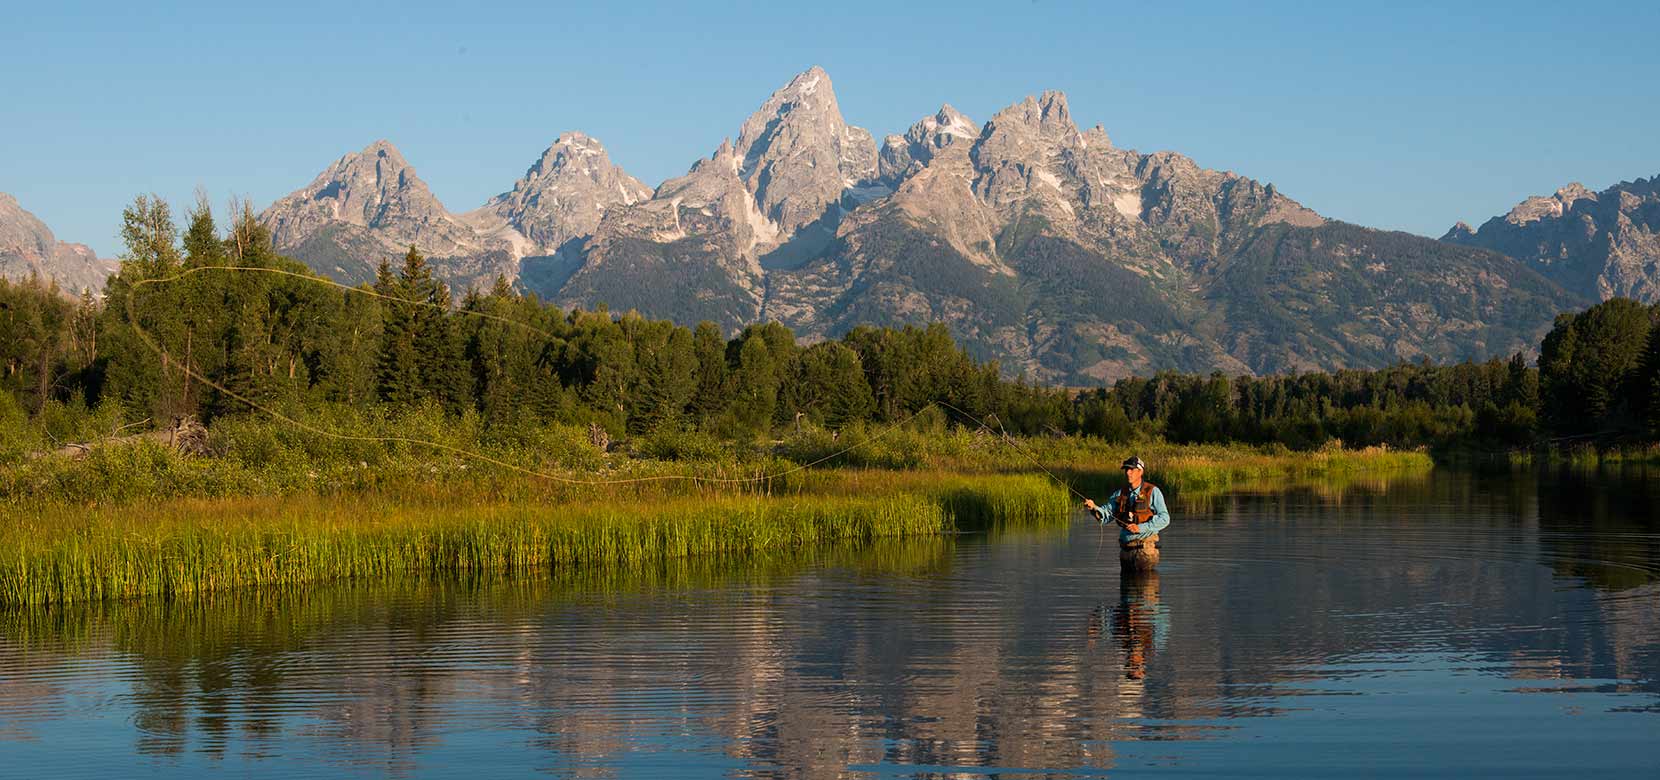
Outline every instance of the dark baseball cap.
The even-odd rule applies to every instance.
[[[1131,456],[1122,462],[1121,469],[1126,470],[1134,468],[1145,470],[1145,464],[1138,456]]]

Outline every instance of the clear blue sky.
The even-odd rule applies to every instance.
[[[1438,235],[1459,218],[1475,223],[1575,179],[1594,189],[1660,172],[1660,2],[1442,3],[1273,3],[843,2],[785,10],[768,4],[526,4],[308,3],[17,4],[0,24],[0,191],[13,193],[62,237],[115,256],[120,209],[137,193],[155,191],[184,209],[199,185],[218,203],[234,193],[262,206],[306,184],[333,159],[383,137],[397,144],[449,209],[465,212],[508,187],[561,131],[577,128],[601,139],[618,163],[653,186],[711,152],[771,91],[814,63],[828,69],[847,119],[880,136],[899,131],[947,101],[981,122],[1001,107],[1049,87],[1066,91],[1079,125],[1103,124],[1117,145],[1147,151],[1167,149],[1268,182],[1324,214],[1361,224]]]

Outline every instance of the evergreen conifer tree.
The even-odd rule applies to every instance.
[[[732,398],[730,413],[733,421],[740,429],[753,435],[760,435],[769,432],[776,406],[779,381],[773,357],[764,336],[756,334],[740,341],[737,363],[732,379]]]
[[[717,417],[730,400],[727,394],[728,373],[727,345],[717,325],[709,321],[702,321],[694,328],[692,348],[695,364],[695,381],[690,407],[690,412],[698,425],[707,425]]]
[[[405,258],[404,275],[396,276],[384,260],[377,270],[376,292],[391,298],[383,299],[383,316],[381,341],[376,369],[376,394],[380,400],[397,405],[413,404],[423,397],[423,385],[416,344],[420,324],[416,314],[418,296],[409,283],[413,266],[417,278],[423,263],[413,246]]]

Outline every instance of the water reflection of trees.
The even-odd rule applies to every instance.
[[[1614,464],[1590,469],[1563,466],[1551,469],[1546,479],[1531,471],[1516,474],[1513,479],[1537,493],[1542,529],[1549,532],[1540,540],[1553,568],[1563,575],[1584,577],[1599,588],[1614,590],[1635,587],[1660,580],[1660,475],[1645,467]]]
[[[1612,559],[1653,567],[1652,543],[1630,520],[1651,517],[1653,494],[1637,490],[1612,498],[1517,479],[1482,483],[1446,474],[1389,490],[1311,491],[1292,498],[1240,494],[1185,508],[1161,577],[1120,580],[1110,546],[1091,557],[1098,529],[1077,526],[1068,545],[1037,541],[896,543],[832,559],[785,559],[749,568],[694,564],[559,583],[401,583],[234,595],[193,605],[108,607],[0,618],[0,686],[0,734],[49,729],[43,718],[64,716],[74,658],[114,653],[124,660],[138,752],[243,758],[306,751],[399,774],[452,745],[456,729],[515,730],[541,755],[536,764],[568,776],[623,777],[641,754],[697,746],[702,755],[658,757],[665,763],[727,761],[734,773],[842,777],[850,766],[893,763],[924,767],[1114,767],[1123,741],[1200,736],[1237,718],[1272,715],[1327,665],[1367,654],[1411,651],[1433,630],[1436,643],[1492,659],[1495,673],[1514,677],[1622,680],[1653,693],[1660,653],[1653,584],[1630,587],[1593,573]],[[1581,577],[1602,590],[1571,587]]]

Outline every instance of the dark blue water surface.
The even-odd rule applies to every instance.
[[[861,550],[816,550],[744,563],[680,562],[656,571],[534,583],[427,581],[335,585],[297,592],[243,592],[199,603],[146,603],[0,615],[0,777],[235,776],[879,777],[1261,776],[1660,776],[1660,481],[1646,472],[1437,473],[1367,486],[1206,498],[1179,497],[1157,576],[1121,578],[1112,542],[1081,520],[1052,531],[881,544]]]

